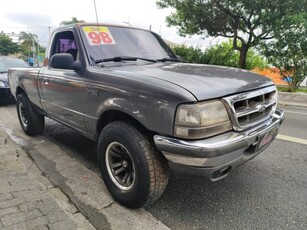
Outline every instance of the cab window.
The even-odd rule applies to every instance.
[[[69,53],[73,56],[74,60],[77,60],[78,58],[78,50],[74,36],[72,32],[70,31],[66,31],[64,32],[60,32],[56,34],[53,40],[53,42],[50,56],[51,56],[58,53]]]

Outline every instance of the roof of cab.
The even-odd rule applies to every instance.
[[[73,24],[65,25],[57,28],[56,30],[59,29],[72,28],[77,27],[79,28],[83,26],[99,26],[116,27],[129,28],[136,29],[140,30],[149,31],[149,30],[141,28],[130,26],[126,24],[122,23],[124,24],[120,24],[104,23],[75,23]]]

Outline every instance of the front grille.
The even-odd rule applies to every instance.
[[[233,128],[238,131],[241,131],[248,128],[256,125],[262,122],[270,117],[270,116],[275,110],[277,102],[277,94],[275,86],[265,88],[254,91],[247,92],[223,98],[223,101],[227,109],[233,124]]]

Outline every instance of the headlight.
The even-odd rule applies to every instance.
[[[4,82],[0,81],[0,88],[6,88],[6,84]]]
[[[180,105],[177,109],[175,120],[174,135],[178,137],[189,139],[199,139],[208,137],[212,136],[231,130],[232,126],[229,117],[225,108],[223,104],[220,100],[214,100],[195,104],[184,104]]]

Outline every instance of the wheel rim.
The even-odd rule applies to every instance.
[[[28,117],[25,109],[22,103],[20,103],[19,106],[19,111],[18,109],[19,113],[20,119],[24,127],[27,127],[28,123]]]
[[[117,142],[113,142],[111,143],[110,143],[106,151],[106,162],[107,170],[111,179],[116,186],[122,190],[128,190],[132,188],[134,184],[135,180],[135,168],[130,154],[128,150],[121,144]]]

